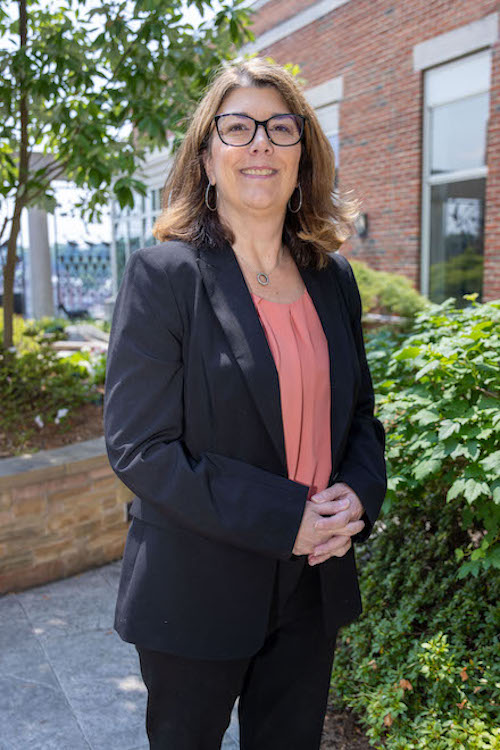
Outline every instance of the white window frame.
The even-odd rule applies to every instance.
[[[339,76],[330,79],[314,87],[307,89],[304,93],[309,104],[316,110],[329,109],[329,118],[326,127],[322,122],[323,129],[327,137],[334,135],[340,138],[339,123],[339,110],[340,104],[343,98],[343,77]],[[335,173],[338,174],[340,159],[340,142],[339,145],[339,157],[335,164]]]
[[[436,175],[430,175],[430,151],[431,123],[430,110],[426,103],[426,86],[425,69],[431,69],[442,64],[452,65],[460,58],[474,54],[481,54],[489,57],[489,69],[491,75],[491,46],[498,38],[498,13],[493,13],[481,20],[415,45],[413,49],[414,71],[424,71],[422,154],[421,228],[420,265],[420,290],[423,295],[429,297],[430,247],[430,225],[431,191],[432,186],[438,184],[487,177],[488,169],[487,165],[471,169]],[[484,90],[479,88],[474,95],[490,90],[490,88]]]

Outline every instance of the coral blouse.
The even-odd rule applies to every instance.
[[[329,346],[312,300],[306,289],[298,299],[290,303],[282,303],[268,300],[251,293],[257,311],[265,332],[278,373],[288,474],[288,478],[310,486],[308,498],[327,487],[331,471],[331,404]]]

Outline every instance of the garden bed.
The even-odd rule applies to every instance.
[[[34,421],[31,426],[25,425],[21,432],[13,427],[0,430],[0,459],[10,457],[24,453],[35,453],[41,450],[49,450],[76,443],[100,437],[103,435],[103,409],[101,404],[86,403],[79,407],[66,417],[63,423],[57,424],[50,422],[39,428]]]

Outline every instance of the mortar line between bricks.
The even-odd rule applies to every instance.
[[[52,673],[57,683],[68,708],[81,733],[83,740],[88,745],[89,750],[93,750],[92,746],[84,730],[73,709],[60,680],[53,666],[47,651],[42,640],[40,640],[35,631],[35,627],[24,606],[21,598],[16,597],[32,629],[33,633],[41,648]]]

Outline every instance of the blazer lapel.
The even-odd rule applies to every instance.
[[[300,268],[299,270],[316,309],[328,343],[330,362],[331,392],[331,428],[332,476],[337,472],[339,462],[342,439],[346,433],[351,412],[354,405],[353,400],[354,385],[356,381],[356,375],[353,364],[353,350],[348,318],[344,309],[341,293],[331,262],[328,269],[320,271],[310,268]]]
[[[278,373],[262,326],[246,283],[229,244],[223,248],[215,250],[204,248],[200,250],[199,268],[214,311],[224,331],[237,362],[240,367],[257,408],[269,434],[280,462],[283,477],[287,475],[287,468]]]
[[[283,476],[287,476],[287,469],[278,373],[262,326],[249,291],[231,247],[227,245],[220,249],[201,248],[199,259],[199,268],[214,311],[225,333],[237,362],[241,369],[261,417],[271,438],[281,464]],[[341,304],[341,292],[331,265],[327,270],[319,271],[311,268],[299,269],[305,285],[318,313],[328,344],[330,360],[331,392],[331,424],[332,476],[337,469],[342,437],[346,430],[353,404],[353,381],[355,374],[352,362],[352,350],[347,320]]]

